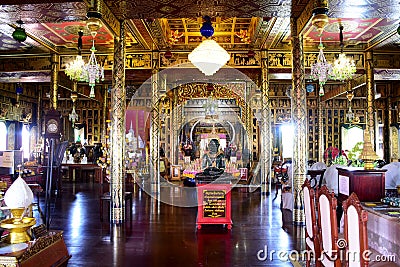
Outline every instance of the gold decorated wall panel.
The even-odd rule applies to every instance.
[[[35,57],[7,58],[1,58],[0,61],[0,72],[17,72],[23,71],[46,70],[51,70],[51,67],[50,56],[36,57],[35,55]]]
[[[340,137],[340,125],[345,123],[345,117],[349,104],[344,95],[321,103],[323,106],[322,120],[323,118],[324,147],[335,146],[340,147],[341,142]],[[271,83],[270,86],[270,96],[271,114],[271,120],[275,131],[273,131],[273,140],[277,142],[283,142],[279,138],[279,125],[291,122],[291,101],[287,94],[291,88],[288,80],[281,83]],[[318,140],[318,99],[315,92],[307,93],[307,125],[308,159],[318,161],[318,151],[319,147]],[[358,117],[361,124],[365,123],[365,115],[367,103],[365,99],[363,90],[354,90],[355,96],[352,102],[352,110]],[[379,121],[385,121],[385,116],[386,100],[383,98],[376,102],[377,117]],[[326,85],[326,91],[334,89],[334,85]],[[274,144],[274,148],[279,148],[281,144]]]
[[[230,52],[230,59],[227,64],[228,66],[233,67],[254,67],[258,68],[261,66],[260,61],[260,57],[259,52],[255,52],[255,56],[250,58],[249,58],[247,53],[239,52]],[[168,59],[163,55],[166,53],[160,53],[160,68],[165,68],[185,63],[189,63],[188,56],[189,53],[177,52],[172,52],[172,57]]]
[[[374,53],[373,59],[374,63],[374,68],[380,68],[399,69],[400,67],[400,55],[398,54],[391,53],[385,54],[380,54]]]
[[[151,61],[152,63],[152,53],[126,53],[125,62],[125,69],[152,69]],[[96,54],[96,59],[99,64],[103,66],[105,70],[112,70],[113,62],[113,55],[100,54]],[[60,57],[60,70],[64,70],[67,64],[72,61],[77,57],[74,55],[65,55]],[[90,55],[86,54],[87,55],[82,55],[83,60],[87,63]]]
[[[292,61],[292,57],[291,52],[284,51],[274,52],[276,51],[271,51],[268,53],[269,67],[274,69],[277,68],[291,68]],[[304,64],[305,68],[310,68],[312,64],[316,62],[318,56],[318,52],[304,52]],[[361,53],[346,53],[346,55],[353,58],[356,66],[359,69],[364,69],[364,55]],[[334,62],[338,56],[340,52],[324,52],[325,57],[328,62]]]

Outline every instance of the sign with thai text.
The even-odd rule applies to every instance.
[[[204,190],[203,193],[203,217],[206,218],[222,218],[226,217],[226,191],[224,190]]]

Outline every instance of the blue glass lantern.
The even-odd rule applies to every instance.
[[[16,86],[16,94],[18,95],[23,93],[23,89],[22,85],[18,83]]]
[[[309,93],[313,92],[314,90],[314,85],[312,84],[308,84],[306,87],[306,91]]]
[[[207,38],[211,37],[214,33],[214,27],[213,29],[211,22],[211,18],[209,16],[205,16],[203,17],[204,21],[202,27],[201,26],[200,31],[201,35]]]

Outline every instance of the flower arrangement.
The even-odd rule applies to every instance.
[[[347,166],[348,158],[345,152],[336,147],[331,146],[327,148],[324,153],[324,161],[325,161],[327,165],[337,164]]]
[[[351,166],[356,167],[364,167],[364,165],[365,163],[361,160],[359,158],[362,152],[363,148],[363,143],[365,142],[357,142],[353,148],[348,152],[348,158],[351,162]]]

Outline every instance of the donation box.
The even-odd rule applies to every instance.
[[[202,224],[226,224],[228,229],[232,229],[231,210],[231,184],[218,184],[210,183],[208,184],[199,184],[197,188],[198,204],[197,223],[196,221],[197,229],[201,229]]]

